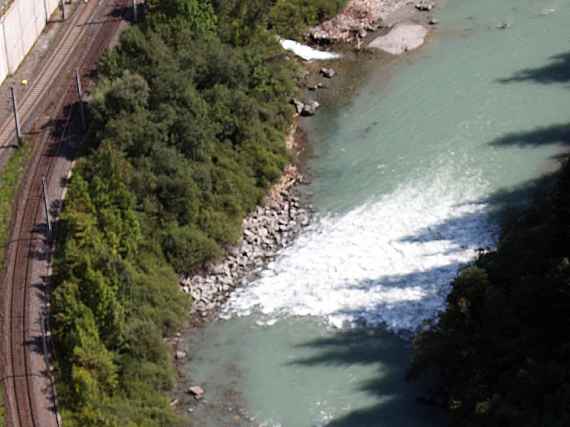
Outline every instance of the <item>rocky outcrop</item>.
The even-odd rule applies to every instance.
[[[244,220],[242,238],[239,245],[228,248],[227,255],[223,261],[210,267],[206,273],[182,277],[180,283],[182,290],[192,296],[194,302],[192,309],[193,314],[204,319],[215,313],[227,299],[235,288],[249,278],[275,256],[278,250],[290,244],[303,228],[310,223],[310,213],[309,209],[302,207],[300,199],[296,194],[296,185],[303,180],[292,165],[287,170],[279,184],[272,191],[263,206],[259,206]]]
[[[350,42],[366,37],[367,33],[371,31],[375,31],[378,27],[379,23],[391,14],[406,4],[406,0],[350,0],[348,4],[342,12],[335,17],[311,29],[307,35],[313,42],[320,43]]]

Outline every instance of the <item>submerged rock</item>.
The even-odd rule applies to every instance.
[[[501,22],[503,23],[497,24],[496,28],[498,29],[505,30],[510,28],[510,24],[505,22]]]
[[[379,37],[372,41],[368,46],[369,48],[378,49],[394,55],[399,55],[405,52],[416,49],[423,44],[428,33],[428,31],[423,25],[407,23],[397,25],[387,34]]]

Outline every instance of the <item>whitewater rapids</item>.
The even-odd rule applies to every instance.
[[[317,316],[325,319],[331,326],[342,327],[361,325],[376,326],[381,325],[394,332],[416,331],[425,320],[433,318],[444,306],[451,282],[460,267],[474,258],[478,249],[494,245],[494,233],[487,216],[487,205],[482,197],[486,186],[481,177],[472,177],[462,185],[450,185],[451,176],[442,173],[430,182],[421,181],[411,182],[393,192],[342,215],[320,217],[301,237],[262,272],[260,278],[234,292],[224,310],[223,317],[245,316],[257,313],[270,324],[285,316]]]

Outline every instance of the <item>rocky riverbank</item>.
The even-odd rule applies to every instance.
[[[194,275],[181,277],[180,284],[182,291],[192,296],[194,302],[192,308],[192,324],[199,325],[216,314],[235,288],[247,282],[275,256],[279,250],[291,244],[304,227],[309,224],[311,215],[310,207],[304,206],[298,193],[298,187],[305,179],[294,164],[287,167],[278,183],[274,186],[266,197],[263,204],[244,219],[242,237],[239,245],[227,248],[227,255],[221,262],[211,265],[203,271]],[[286,142],[289,149],[298,154],[302,146],[302,135],[295,125]]]
[[[337,16],[309,30],[306,35],[309,40],[319,44],[344,43],[354,43],[359,47],[368,36],[380,29],[388,29],[399,23],[410,21],[418,24],[433,25],[437,23],[431,14],[438,2],[430,0],[419,0],[415,1],[405,0],[350,0],[344,10]]]

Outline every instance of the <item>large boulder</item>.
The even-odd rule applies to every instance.
[[[418,48],[423,44],[428,33],[428,30],[422,25],[410,23],[397,24],[388,34],[378,37],[368,45],[369,48],[378,49],[394,55],[399,55],[405,52]]]

